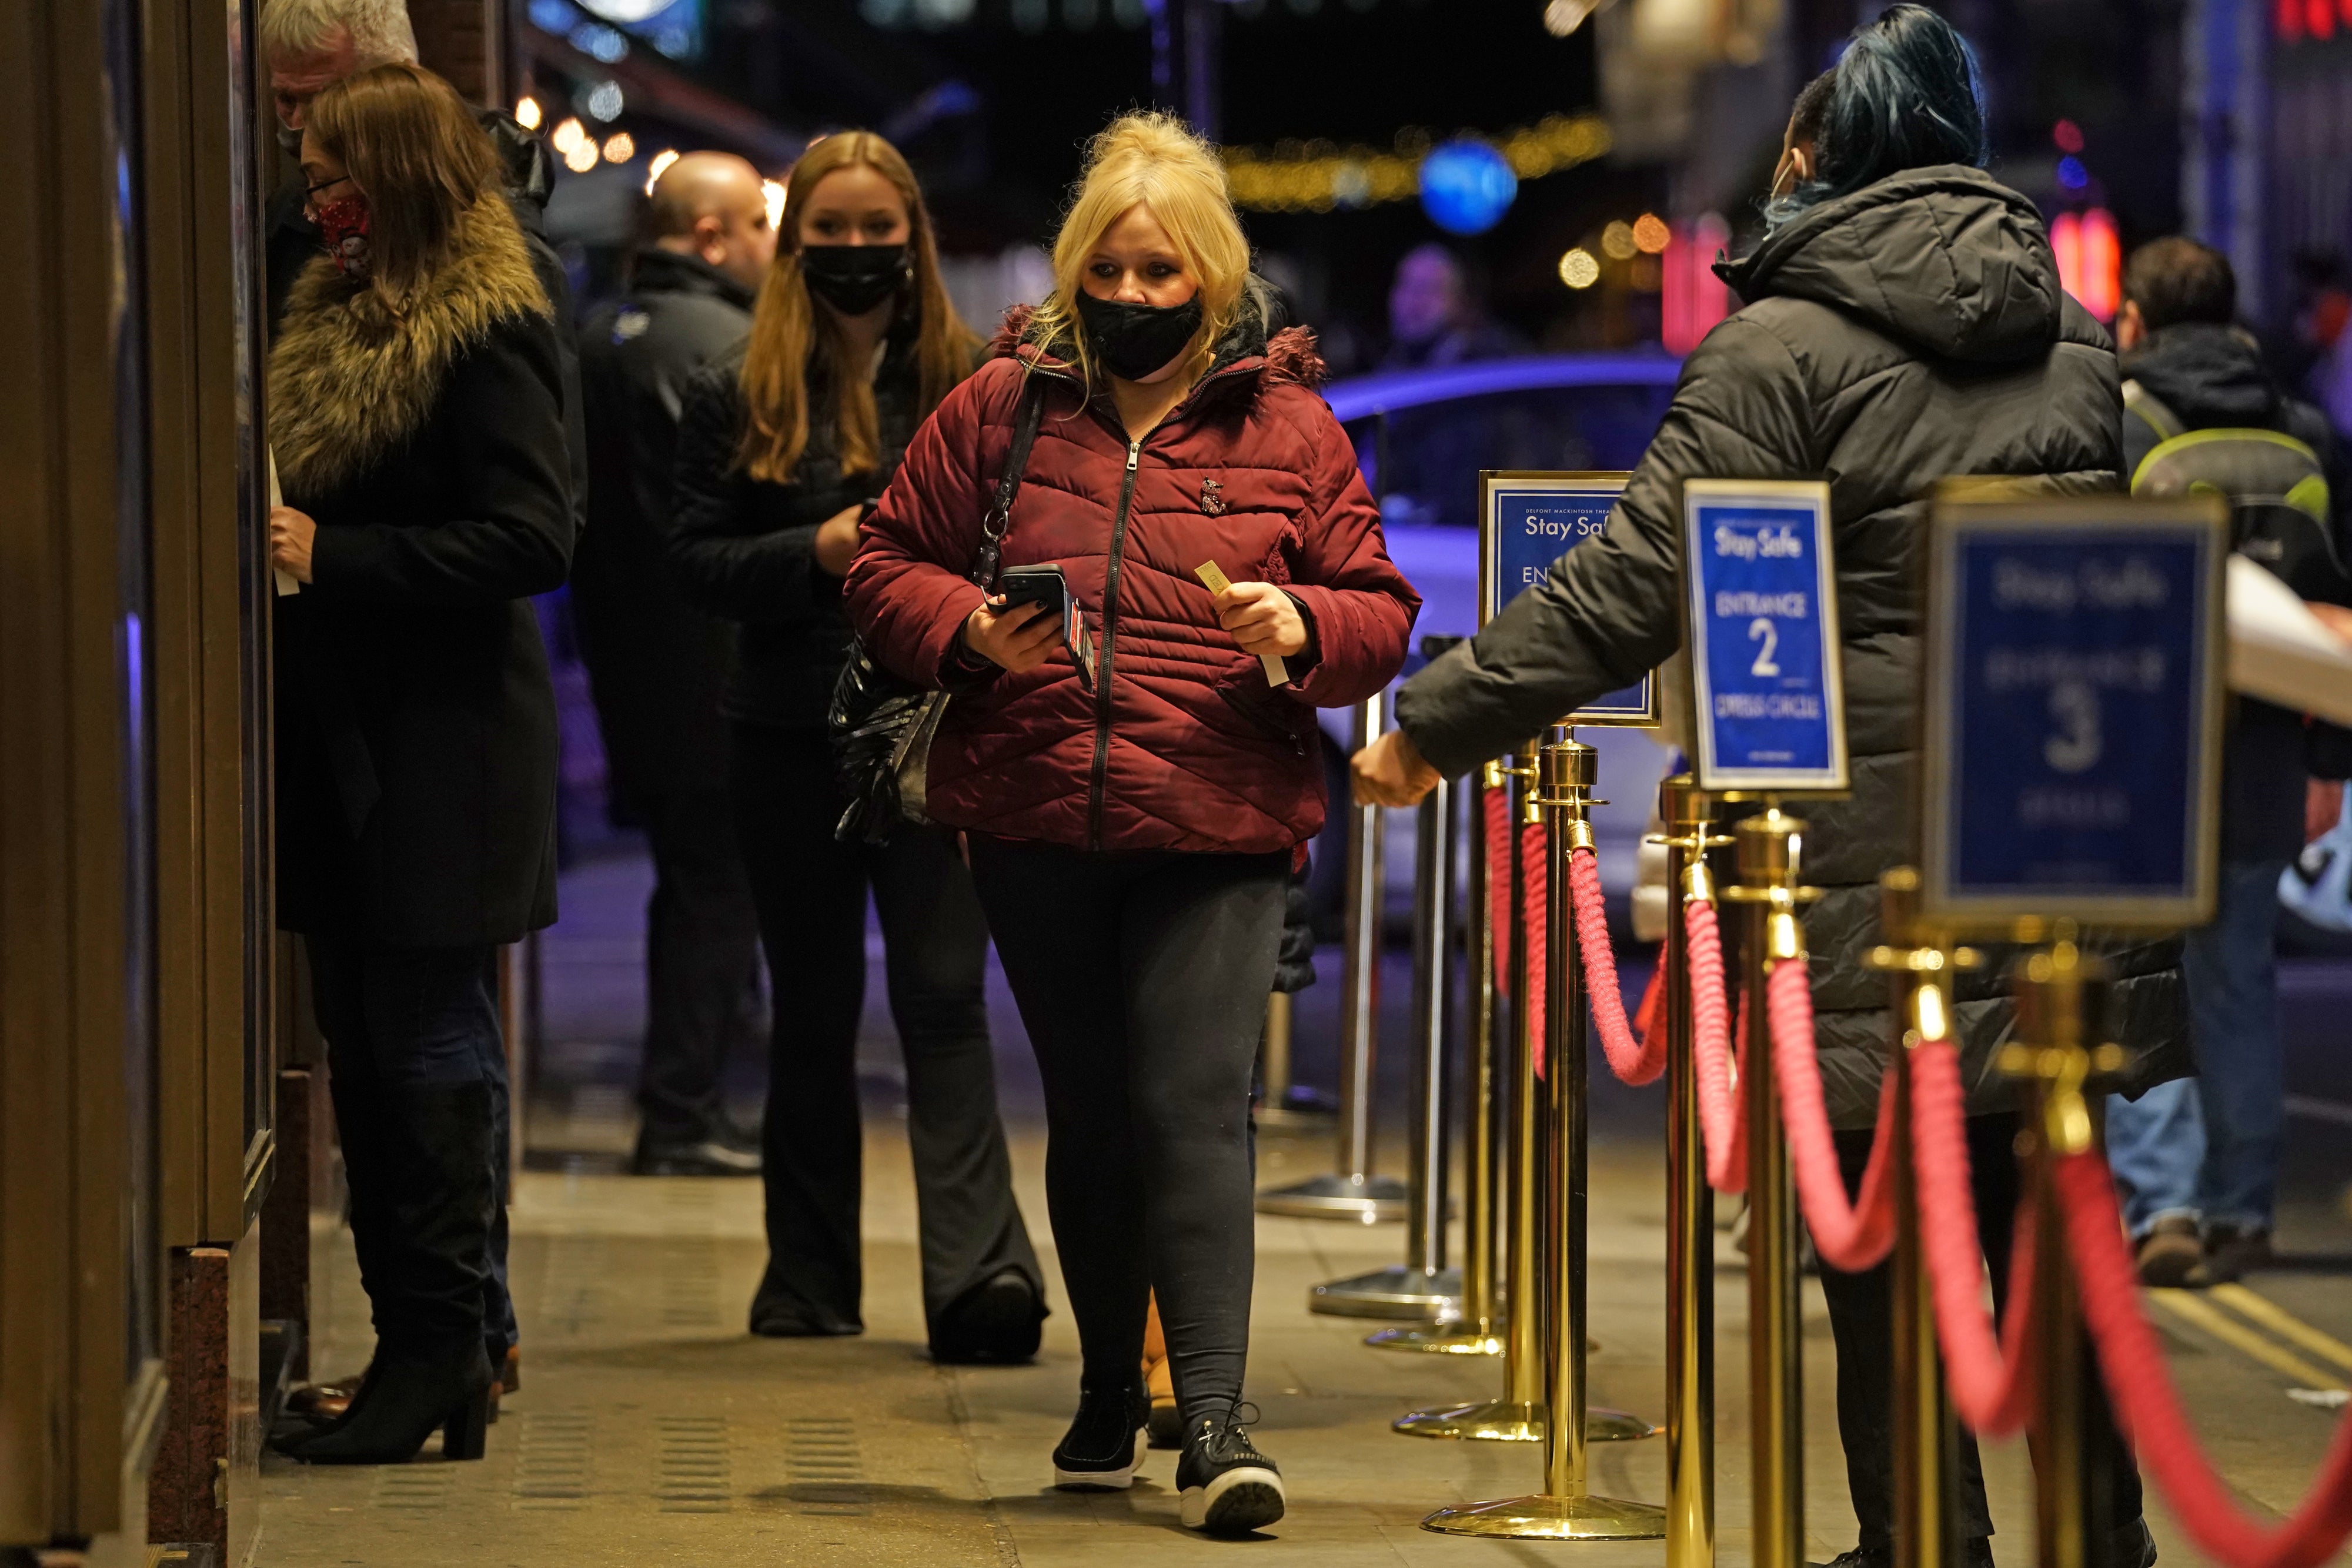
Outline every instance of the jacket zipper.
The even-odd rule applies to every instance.
[[[1118,505],[1116,512],[1106,575],[1103,623],[1097,682],[1097,725],[1089,796],[1088,848],[1098,852],[1102,849],[1108,752],[1112,718],[1112,696],[1118,595],[1125,538],[1138,473],[1142,435],[1130,437]]]

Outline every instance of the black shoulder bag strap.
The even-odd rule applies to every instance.
[[[1025,376],[1010,443],[991,506],[982,520],[982,546],[970,579],[986,591],[993,592],[999,573],[1003,541],[1009,530],[1012,511],[1034,443],[1042,423],[1044,390],[1032,374]]]

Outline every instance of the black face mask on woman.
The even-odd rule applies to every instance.
[[[800,269],[809,291],[844,315],[862,316],[885,303],[912,278],[906,244],[861,246],[835,245],[804,245],[799,251]]]
[[[1077,312],[1094,356],[1110,374],[1125,381],[1139,381],[1166,367],[1186,350],[1202,327],[1204,309],[1198,296],[1180,306],[1160,307],[1104,299],[1081,292],[1076,300]]]

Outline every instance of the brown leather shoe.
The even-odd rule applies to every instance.
[[[2270,1267],[2274,1257],[2270,1231],[2266,1228],[2241,1228],[2227,1224],[2210,1227],[2204,1237],[2204,1256],[2195,1284],[2235,1283],[2243,1274]]]
[[[2173,1289],[2189,1284],[2205,1259],[2197,1219],[2189,1216],[2177,1214],[2161,1217],[2136,1244],[2137,1273],[2141,1285]]]
[[[519,1394],[520,1387],[519,1346],[510,1345],[506,1349],[497,1379],[502,1395]]]

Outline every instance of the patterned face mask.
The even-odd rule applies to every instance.
[[[316,220],[321,231],[325,247],[341,271],[350,277],[364,277],[368,273],[370,210],[364,196],[352,196],[322,204],[316,209]]]

